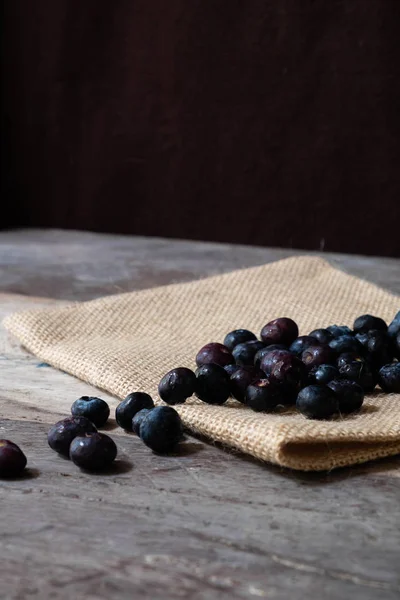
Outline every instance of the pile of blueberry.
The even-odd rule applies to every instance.
[[[253,332],[243,329],[237,329],[227,334],[223,343],[210,343],[201,348],[196,357],[197,371],[181,367],[169,371],[161,380],[158,387],[160,398],[170,405],[181,404],[194,394],[201,400],[209,404],[220,405],[232,397],[256,411],[270,412],[278,406],[296,406],[300,413],[311,419],[327,419],[339,414],[348,414],[361,409],[365,393],[371,393],[378,383],[384,392],[400,392],[400,311],[389,326],[381,318],[370,315],[357,317],[352,328],[335,325],[313,330],[308,335],[300,336],[297,324],[291,318],[278,318],[266,324],[261,330],[259,340]]]

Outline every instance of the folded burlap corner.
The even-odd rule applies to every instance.
[[[221,341],[228,331],[242,326],[257,332],[267,321],[280,316],[289,316],[298,322],[301,334],[334,323],[351,325],[355,317],[364,313],[376,314],[389,321],[400,308],[399,298],[371,284],[336,269],[320,258],[298,257],[188,283],[173,285],[103,298],[66,307],[24,311],[10,316],[5,320],[5,325],[27,349],[46,362],[121,398],[133,390],[145,390],[157,398],[157,384],[162,375],[175,366],[194,367],[194,356],[200,347],[210,341]],[[177,408],[186,426],[193,432],[266,461],[300,470],[325,470],[400,453],[400,395],[385,395],[376,393],[367,398],[360,413],[331,421],[311,421],[291,410],[267,414],[256,413],[233,400],[222,406],[210,406],[194,398]]]

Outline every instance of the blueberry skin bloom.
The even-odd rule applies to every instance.
[[[19,447],[14,443],[8,440],[2,439],[0,441],[0,477],[12,477],[20,475],[25,468],[27,463],[26,457]]]
[[[328,419],[338,412],[338,401],[334,392],[329,387],[322,385],[312,385],[304,388],[299,392],[296,403],[296,406],[300,413],[311,419]]]
[[[176,410],[168,406],[158,406],[149,412],[143,420],[140,426],[140,436],[143,442],[156,453],[167,453],[173,450],[180,440],[182,433],[182,425],[180,417]]]
[[[142,392],[132,392],[117,406],[115,414],[116,420],[118,425],[127,431],[132,431],[132,420],[135,414],[144,408],[154,408],[154,402],[149,394]]]
[[[77,416],[75,417],[69,417],[58,422],[49,429],[48,436],[48,442],[50,447],[55,451],[64,456],[68,457],[69,453],[70,445],[75,437],[83,435],[87,433],[95,433],[97,430],[93,423],[84,417]]]
[[[98,470],[106,468],[114,461],[117,455],[117,446],[111,437],[103,433],[98,432],[94,433],[89,433],[84,436],[79,436],[74,439],[70,446],[70,459],[79,467],[86,470]]]
[[[110,409],[107,403],[100,398],[87,396],[82,396],[73,403],[71,407],[71,412],[73,416],[82,416],[87,418],[97,427],[102,427],[108,420],[110,413]]]

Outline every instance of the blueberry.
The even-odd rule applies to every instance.
[[[328,346],[338,354],[341,354],[347,352],[363,353],[363,347],[357,339],[352,335],[346,335],[348,334],[333,338]]]
[[[356,352],[343,352],[345,353],[341,353],[337,359],[337,366],[339,369],[350,363],[355,362],[360,362],[364,364],[366,363],[366,361],[365,357],[360,354]]]
[[[294,354],[300,358],[302,354],[309,346],[314,346],[318,344],[315,337],[309,336],[301,336],[296,338],[289,348],[290,352]]]
[[[24,469],[27,463],[27,460],[24,454],[16,444],[8,440],[0,439],[0,477],[11,477],[18,476]]]
[[[239,365],[233,364],[231,365],[226,365],[224,368],[224,369],[228,374],[230,376],[234,374],[235,372],[241,368]]]
[[[274,365],[280,361],[281,361],[286,357],[295,357],[289,350],[275,350],[266,354],[262,359],[260,363],[260,367],[263,372],[268,376],[270,373]]]
[[[318,328],[320,329],[316,329],[309,333],[309,336],[314,338],[318,340],[321,344],[329,344],[329,343],[333,338],[334,337],[332,333],[326,329],[322,328]]]
[[[263,377],[264,375],[262,371],[254,366],[245,366],[240,368],[230,377],[230,385],[231,395],[235,398],[241,402],[244,402],[245,395],[247,387],[254,381],[259,379]]]
[[[110,409],[106,401],[96,397],[82,396],[73,403],[71,407],[71,412],[73,416],[82,416],[87,418],[97,427],[102,427],[107,421],[110,414]]]
[[[254,357],[254,366],[260,368],[260,365],[263,358],[269,353],[275,350],[284,350],[288,351],[288,347],[282,344],[272,344],[272,345],[262,348],[258,351]]]
[[[400,361],[400,333],[395,337],[394,350],[395,355]]]
[[[365,393],[369,393],[373,391],[377,383],[375,374],[372,371],[367,363],[365,362],[355,360],[355,361],[350,362],[339,368],[340,378],[355,381],[362,387]]]
[[[69,456],[73,463],[79,467],[86,470],[100,470],[108,467],[115,459],[117,455],[117,447],[114,441],[107,434],[96,432],[94,433],[88,433],[83,436],[75,437],[70,446]]]
[[[245,404],[255,411],[260,412],[266,412],[270,411],[283,401],[282,400],[279,388],[273,385],[269,379],[264,378],[251,383],[246,390],[245,399]]]
[[[400,335],[400,310],[396,315],[393,320],[390,324],[388,328],[388,335],[392,338],[396,338],[399,333]]]
[[[385,321],[380,318],[367,314],[359,317],[355,320],[353,325],[353,329],[355,333],[365,333],[371,330],[378,330],[386,332],[388,327]]]
[[[328,383],[328,387],[335,393],[338,401],[339,413],[346,414],[359,410],[363,404],[364,396],[363,388],[357,383],[355,381],[342,379],[336,379]]]
[[[283,344],[289,346],[297,337],[299,332],[297,324],[292,319],[284,317],[276,319],[266,324],[262,329],[260,335],[261,339],[266,345],[277,344]]]
[[[144,408],[137,412],[134,416],[132,420],[132,431],[138,435],[140,435],[140,427],[143,420],[147,415],[151,409]]]
[[[213,363],[223,367],[229,364],[233,364],[235,360],[228,348],[222,344],[213,342],[205,345],[199,351],[196,357],[196,363],[198,367],[199,367],[205,364],[209,364]]]
[[[379,382],[381,389],[387,393],[400,393],[400,361],[395,363],[387,364],[380,369],[379,374]]]
[[[197,397],[203,401],[210,404],[223,404],[228,398],[230,394],[230,379],[228,373],[221,367],[215,364],[207,364],[197,369],[196,374],[197,379],[196,390]]]
[[[325,329],[332,334],[334,338],[340,337],[344,335],[353,335],[353,331],[347,326],[330,325]]]
[[[322,384],[326,385],[331,381],[339,377],[339,373],[338,369],[334,366],[330,364],[322,364],[312,368],[309,374],[309,379],[310,383]]]
[[[252,341],[256,341],[257,339],[256,335],[250,331],[243,329],[237,329],[227,334],[225,338],[223,343],[231,352],[235,346],[241,343]]]
[[[300,413],[311,419],[328,419],[338,412],[338,401],[336,395],[330,388],[324,385],[311,385],[302,389],[299,393],[296,402],[296,406]]]
[[[63,419],[52,426],[48,432],[48,443],[51,448],[58,453],[68,457],[69,453],[70,445],[75,437],[84,435],[87,433],[96,433],[97,430],[94,424],[85,417],[77,416]]]
[[[307,380],[306,369],[301,360],[291,354],[287,354],[274,364],[271,369],[268,377],[272,384],[278,388],[283,399],[283,404],[290,404],[295,402],[298,393],[305,384]]]
[[[394,354],[391,339],[384,330],[369,330],[367,332],[356,334],[356,338],[362,345],[367,355],[368,360],[374,368],[378,369],[382,366],[391,362]]]
[[[239,344],[234,348],[232,353],[235,360],[238,365],[242,366],[253,365],[255,356],[257,352],[261,349],[265,347],[264,343],[260,341],[252,341]]]
[[[149,394],[142,392],[132,392],[117,406],[115,413],[115,417],[118,425],[127,431],[132,431],[132,420],[135,414],[140,410],[144,408],[148,408],[150,409],[154,407],[154,402]]]
[[[335,362],[335,354],[332,350],[328,345],[318,345],[314,346],[310,346],[302,352],[301,359],[307,370],[309,370],[314,367],[324,364],[330,364]]]
[[[179,367],[170,371],[162,377],[158,387],[158,392],[162,400],[171,405],[180,404],[184,403],[195,391],[196,381],[196,377],[193,371],[184,367]]]
[[[176,410],[168,406],[159,406],[150,411],[143,420],[140,426],[140,436],[143,442],[155,452],[160,453],[166,453],[171,451],[177,445],[181,438],[182,432],[182,425],[180,417]],[[209,367],[217,365],[205,365]]]

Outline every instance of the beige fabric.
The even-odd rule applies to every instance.
[[[298,322],[301,334],[334,323],[351,325],[356,316],[369,312],[390,321],[400,307],[400,299],[373,285],[332,268],[322,259],[311,257],[299,257],[203,280],[103,298],[93,301],[55,309],[32,310],[12,315],[5,320],[6,327],[17,336],[24,346],[43,360],[86,381],[121,397],[134,390],[148,391],[156,398],[157,384],[162,375],[175,366],[194,367],[194,356],[201,346],[210,341],[222,341],[226,332],[243,326],[258,332],[267,321],[280,316],[292,317]],[[234,401],[222,406],[209,406],[194,398],[178,409],[188,429],[266,461],[301,470],[320,470],[358,463],[400,452],[400,395],[373,394],[369,397],[360,413],[332,421],[311,421],[290,410],[267,414],[256,413]]]

